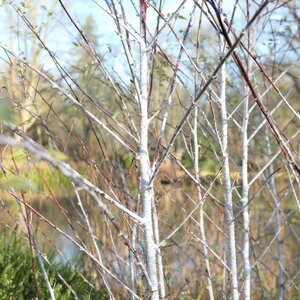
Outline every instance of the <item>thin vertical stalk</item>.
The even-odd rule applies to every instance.
[[[227,117],[226,96],[226,64],[224,63],[221,68],[220,77],[220,91],[221,113],[221,121],[222,143],[221,147],[222,149],[223,166],[224,182],[224,190],[225,210],[226,222],[228,233],[228,246],[230,273],[232,299],[235,300],[239,298],[238,286],[237,273],[236,250],[235,229],[235,221],[233,213],[232,192],[229,161],[228,146],[228,121]],[[225,46],[224,39],[220,34],[219,38],[220,50],[220,55],[223,56]]]
[[[198,124],[198,108],[199,107],[195,106],[194,121],[193,135],[194,143],[194,165],[195,177],[197,181],[198,201],[200,202],[199,209],[199,220],[200,238],[202,241],[204,257],[205,268],[206,268],[205,272],[207,279],[207,289],[209,293],[209,299],[213,300],[214,298],[213,290],[212,285],[210,268],[206,238],[204,224],[204,213],[203,211],[204,199],[202,198],[201,187],[199,172],[199,150],[197,130]]]
[[[242,196],[241,201],[242,205],[243,227],[243,246],[242,251],[244,266],[244,299],[249,300],[251,296],[251,276],[250,253],[249,225],[250,223],[249,209],[248,202],[249,202],[248,195],[249,191],[248,172],[248,148],[249,144],[248,137],[249,107],[249,97],[250,89],[246,82],[244,84],[245,97],[244,104],[242,131],[243,136],[242,163]],[[250,77],[252,61],[248,53],[248,64],[247,68],[248,76]],[[249,22],[249,15],[250,5],[247,0],[247,18]],[[250,29],[248,32],[248,48],[250,51]]]
[[[162,298],[162,299],[166,297],[166,293],[164,281],[164,271],[162,257],[162,252],[160,247],[157,247],[157,260],[158,272],[159,286],[159,290],[160,298]],[[159,226],[158,219],[154,197],[152,198],[153,202],[152,204],[153,206],[153,219],[154,227],[155,241],[156,245],[159,245],[160,243],[159,232]]]
[[[29,241],[37,255],[37,259],[42,275],[44,279],[50,295],[51,300],[55,300],[56,298],[55,297],[54,290],[51,285],[49,278],[45,269],[41,254],[35,242],[31,227],[31,222],[26,217],[25,212],[26,212],[28,208],[24,205],[24,209],[23,211],[23,206],[19,198],[15,197],[17,201],[19,212],[23,220],[27,227],[28,237]],[[32,275],[35,277],[35,274]],[[14,191],[13,188],[12,191]]]
[[[204,221],[204,210],[203,212],[204,198],[202,197],[200,176],[199,169],[199,154],[198,131],[198,109],[197,105],[195,106],[194,117],[193,137],[194,143],[194,165],[195,177],[197,182],[197,186],[199,206],[199,223],[200,239],[202,240],[204,259],[205,266],[206,270],[205,274],[207,278],[207,291],[208,289],[210,299],[213,300],[214,298],[211,277],[210,266],[208,254],[208,248],[205,234]],[[200,40],[200,31],[202,23],[202,12],[201,10],[198,26],[197,36],[196,51],[196,62],[197,66],[199,65],[200,55],[200,46],[199,48]],[[199,77],[197,72],[195,72],[195,96],[197,95],[198,89],[197,91]]]
[[[283,300],[284,298],[284,281],[283,260],[283,252],[281,231],[280,210],[279,204],[279,200],[278,195],[276,189],[275,177],[274,175],[270,177],[270,182],[268,185],[270,192],[271,192],[274,203],[275,208],[274,209],[274,215],[276,240],[277,244],[277,253],[278,267],[279,271],[277,276],[278,292],[278,300]],[[266,128],[266,136],[268,151],[268,158],[269,160],[272,156],[272,149],[270,141],[268,134],[268,130]],[[270,174],[273,174],[274,170],[273,164],[274,163],[270,164]]]
[[[245,89],[246,97],[244,101],[244,110],[242,130],[243,132],[243,139],[242,162],[242,196],[241,201],[242,205],[243,227],[243,248],[242,252],[244,264],[244,296],[245,300],[250,299],[251,291],[250,285],[251,277],[250,255],[250,251],[249,228],[250,220],[248,202],[249,202],[248,197],[249,188],[248,177],[248,131],[249,109],[248,111],[249,97],[249,89],[247,86]]]
[[[130,252],[129,250],[129,257],[130,271],[131,289],[135,294],[136,292],[136,275],[135,260],[134,255],[131,250]],[[131,242],[134,249],[136,248],[137,230],[137,224],[134,224],[133,226],[132,233]],[[131,296],[131,300],[135,300],[136,298],[132,293]]]
[[[144,228],[145,232],[146,250],[147,271],[149,275],[151,286],[151,299],[154,300],[159,299],[157,266],[156,263],[156,253],[157,247],[155,243],[153,225],[153,209],[152,205],[154,193],[153,188],[153,184],[150,184],[151,172],[148,144],[149,129],[148,106],[149,83],[148,80],[149,69],[148,62],[148,51],[146,45],[146,5],[144,1],[141,1],[141,28],[142,40],[140,43],[140,170],[141,192],[141,197],[143,209]]]
[[[101,253],[96,240],[87,214],[83,206],[80,195],[79,195],[78,191],[74,185],[74,190],[77,200],[77,202],[80,208],[87,226],[89,233],[94,245],[96,251],[98,256],[98,262],[99,264],[102,268],[104,270],[104,265]],[[102,278],[105,288],[106,288],[109,295],[109,297],[111,300],[115,299],[113,295],[104,271],[101,270],[99,272]]]
[[[30,236],[33,247],[37,255],[38,264],[39,264],[41,271],[42,274],[46,283],[48,290],[50,294],[51,300],[55,300],[56,299],[55,297],[54,290],[52,287],[46,271],[42,258],[42,255],[37,246],[33,237],[31,228],[29,228],[30,230]]]

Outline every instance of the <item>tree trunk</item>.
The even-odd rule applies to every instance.
[[[235,227],[235,223],[233,211],[232,194],[232,190],[231,183],[229,162],[228,147],[228,124],[226,102],[226,64],[223,64],[221,68],[220,85],[221,116],[221,121],[222,143],[221,147],[222,149],[223,166],[224,182],[224,190],[225,210],[226,222],[228,234],[228,246],[229,258],[228,258],[230,269],[230,275],[231,287],[232,299],[235,300],[239,298],[238,287],[237,273],[236,252]],[[223,55],[225,43],[224,42],[224,38],[220,35],[220,52],[221,56]]]
[[[140,46],[140,122],[140,170],[141,192],[145,235],[146,247],[146,253],[147,269],[151,284],[151,300],[159,299],[158,283],[157,264],[156,266],[157,251],[155,241],[153,222],[153,210],[152,203],[154,203],[154,195],[153,184],[149,185],[151,176],[151,170],[148,146],[149,125],[148,112],[148,91],[149,93],[148,80],[149,69],[148,62],[148,50],[146,49],[145,12],[143,9],[143,3],[141,3],[141,24],[142,40]]]

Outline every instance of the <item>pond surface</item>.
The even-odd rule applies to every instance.
[[[39,249],[40,249],[46,252],[53,250],[57,253],[57,250],[61,251],[64,257],[57,255],[57,260],[61,261],[68,260],[78,255],[78,251],[76,246],[64,236],[55,229],[50,223],[54,224],[58,228],[73,238],[76,239],[74,232],[66,219],[69,217],[75,230],[80,230],[80,226],[76,224],[74,225],[72,221],[72,215],[75,215],[77,210],[75,200],[65,198],[59,199],[59,204],[66,210],[64,215],[59,207],[49,199],[42,198],[40,199],[36,199],[31,201],[30,205],[48,221],[46,221],[38,216],[34,213],[32,213],[32,227],[36,241],[39,245]],[[2,200],[0,212],[0,230],[2,231],[5,227],[9,229],[8,232],[16,227],[17,222],[23,226],[24,226],[24,222],[19,211],[17,201],[14,199],[4,200],[0,198]],[[22,222],[16,221],[22,219]]]

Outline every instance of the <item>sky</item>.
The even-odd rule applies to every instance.
[[[124,58],[124,53],[120,51],[121,47],[120,39],[116,31],[114,21],[105,11],[107,7],[104,0],[66,0],[62,2],[67,7],[75,22],[82,26],[89,15],[92,15],[96,25],[96,30],[99,38],[99,42],[101,53],[104,57],[113,57],[106,62],[117,72],[125,76],[128,71],[125,67]],[[62,12],[61,6],[57,3],[50,19],[50,26],[47,34],[43,36],[44,28],[43,22],[47,17],[48,12],[52,2],[58,0],[46,0],[34,1],[27,0],[23,1],[14,1],[14,3],[19,3],[19,7],[27,11],[26,16],[32,13],[34,7],[31,3],[38,3],[40,7],[44,7],[48,9],[39,8],[37,18],[43,38],[50,49],[59,56],[65,65],[76,63],[73,52],[69,50],[74,47],[78,34],[74,29],[70,21]],[[176,23],[172,23],[181,38],[182,36],[178,29],[184,29],[194,4],[193,0],[187,0],[183,8],[179,14],[183,17],[177,19]],[[123,0],[125,12],[128,19],[135,30],[139,31],[139,18],[132,3],[136,5],[140,1]],[[0,14],[1,20],[8,20],[8,13],[14,16],[13,30],[23,32],[25,27],[20,17],[16,17],[16,13],[11,10],[9,11],[4,4],[0,8]],[[178,50],[178,44],[168,29],[160,38],[160,43],[170,51],[174,51]],[[164,0],[163,13],[166,16],[176,10],[182,1],[180,0]],[[0,27],[1,32],[0,43],[9,45],[9,33],[11,32],[8,22],[1,22]],[[27,44],[28,54],[30,57],[30,46],[26,41],[29,37],[17,39],[16,33],[14,36],[14,50],[18,52],[19,48],[24,49]],[[147,21],[150,31],[154,32],[156,21],[156,14],[153,9],[149,8],[147,15]],[[272,15],[272,23],[276,32],[280,26],[285,27],[286,23],[280,25],[279,19],[283,17],[284,8]],[[55,66],[47,53],[42,56],[43,67],[47,70],[54,71]],[[245,18],[238,9],[236,15],[235,28],[238,30],[243,28],[245,24]],[[224,12],[230,20],[234,0],[224,1]],[[259,51],[267,53],[271,41],[266,38],[260,44]],[[253,10],[257,10],[257,6],[253,5]],[[244,0],[240,0],[242,7]],[[197,7],[196,11],[200,11]]]

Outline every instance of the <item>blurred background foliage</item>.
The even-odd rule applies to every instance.
[[[12,58],[2,60],[0,112],[0,120],[13,123],[57,159],[67,162],[85,177],[111,195],[118,197],[123,204],[135,211],[139,209],[138,188],[138,162],[131,153],[127,152],[80,110],[43,78],[28,67]],[[91,14],[80,20],[84,34],[92,44],[100,60],[111,67],[107,75],[95,59],[79,34],[73,31],[69,43],[61,41],[63,68],[59,74],[51,62],[49,68],[45,62],[46,51],[34,34],[16,27],[15,14],[7,14],[8,32],[11,49],[17,48],[16,37],[26,37],[24,54],[32,66],[42,71],[65,89],[104,123],[138,151],[134,140],[124,129],[135,135],[135,127],[139,120],[139,114],[135,99],[135,90],[133,81],[124,82],[120,79],[110,55],[121,50],[103,46],[97,22]],[[1,230],[6,222],[14,226],[18,207],[10,192],[10,186],[22,193],[28,202],[63,229],[74,236],[76,232],[87,232],[79,211],[78,201],[71,181],[46,163],[37,160],[24,150],[1,146],[1,161],[7,173],[0,170],[1,197],[3,202]],[[161,231],[163,237],[183,220],[197,202],[197,185],[177,163],[181,164],[194,175],[193,137],[191,133],[192,118],[185,126],[175,142],[173,155],[162,167],[155,184],[156,199]],[[253,183],[250,190],[252,260],[263,254],[266,247],[270,246],[270,250],[253,272],[253,297],[259,299],[263,289],[265,298],[274,299],[276,295],[278,266],[276,255],[276,245],[272,242],[276,229],[273,221],[274,211],[273,196],[265,182],[268,172],[261,179]],[[198,224],[190,220],[163,248],[166,281],[169,286],[174,286],[179,299],[206,299],[207,295],[203,285],[205,278],[205,269],[200,252],[200,243],[197,236]],[[35,296],[31,271],[31,256],[26,243],[15,234],[8,234],[4,230],[0,245],[0,299],[30,299]],[[299,286],[299,237],[300,232],[299,213],[294,194],[299,195],[299,186],[295,185],[294,190],[289,188],[291,174],[286,171],[285,163],[280,156],[274,161],[275,170],[280,169],[275,175],[276,187],[280,201],[280,209],[283,213],[282,226],[285,267],[295,286]],[[242,123],[244,88],[241,78],[229,60],[227,82],[228,115],[234,113],[229,125],[229,145],[231,173],[233,186],[234,210],[237,216],[237,240],[242,241],[241,190],[241,167],[242,137],[234,122]],[[172,47],[174,40],[165,35],[165,49],[157,50],[153,58],[153,80],[150,96],[150,116],[157,114],[151,123],[150,142],[151,159],[162,154],[162,146],[156,154],[157,139],[167,102],[174,68],[177,57]],[[200,175],[203,186],[208,188],[221,166],[220,149],[216,135],[207,124],[213,124],[218,132],[220,127],[218,104],[211,99],[211,95],[204,95],[200,100],[199,108],[203,113],[198,118],[199,159]],[[296,111],[300,111],[299,92],[299,44],[296,40],[290,43],[293,50],[290,56],[279,51],[274,38],[267,41],[267,53],[261,49],[260,62],[274,81],[284,72],[287,72],[276,84]],[[54,267],[80,295],[79,299],[107,299],[102,289],[92,289],[57,252],[51,252],[52,245],[42,234],[48,235],[66,251],[66,247],[56,240],[58,233],[34,216],[35,223],[40,227],[36,234],[47,251]],[[114,257],[112,249],[116,249],[125,257],[127,253],[123,241],[116,239],[114,244],[109,236],[118,237],[120,232],[107,225],[107,220],[96,208],[92,199],[80,192],[84,204],[102,248],[110,254],[105,263],[122,274],[126,274],[126,263]],[[210,247],[223,255],[224,236],[223,193],[223,179],[220,175],[211,192],[219,202],[209,195],[205,203],[206,225]],[[23,8],[46,44],[60,24],[61,16],[56,10],[57,1],[53,1],[49,7],[43,8],[38,1],[25,1]],[[210,74],[219,60],[216,34],[205,25],[201,31],[200,45],[196,43],[197,31],[193,27],[187,40],[186,48],[193,53],[198,45],[200,50],[200,67]],[[179,83],[174,88],[166,132],[160,141],[163,146],[167,144],[191,102],[188,89]],[[263,129],[249,145],[249,175],[252,179],[269,160],[265,137],[268,131]],[[283,104],[272,116],[288,139],[299,129],[299,122]],[[46,268],[58,299],[72,299],[70,292],[61,282],[51,268]],[[89,281],[102,282],[89,258],[82,256],[80,268],[90,276]],[[264,120],[251,98],[250,106],[254,105],[249,128],[249,137]],[[279,103],[281,97],[272,89],[263,99],[269,112]],[[261,95],[270,86],[267,81],[257,70],[252,78]],[[211,256],[217,286],[223,284],[223,269],[218,260]],[[186,80],[186,86],[192,90],[193,80],[184,77],[182,73],[192,74],[193,68],[185,55],[181,74]],[[36,273],[40,288],[40,299],[48,299],[47,290],[37,265]],[[297,289],[286,283],[286,294],[289,299],[297,299]],[[130,231],[127,220],[111,206],[122,227]],[[56,197],[76,230],[71,229],[67,221],[55,203]],[[281,30],[280,39],[290,42],[290,27],[286,27],[286,31]],[[293,150],[299,154],[300,150],[299,136],[293,140]],[[83,237],[84,242],[95,252],[91,238]],[[276,142],[272,140],[272,154],[279,150]],[[2,134],[13,135],[5,127],[1,127]],[[291,6],[291,15],[296,23],[297,16]],[[245,53],[238,49],[244,62],[246,58]],[[214,81],[212,88],[217,91],[219,85]],[[239,241],[238,261],[242,260]],[[199,213],[195,212],[193,220],[199,220]],[[77,250],[71,253],[76,258]],[[58,256],[61,262],[54,263]],[[141,295],[144,289],[140,286]]]

